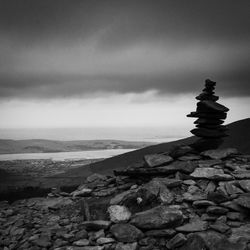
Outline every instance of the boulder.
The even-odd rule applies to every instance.
[[[177,249],[180,250],[203,250],[207,249],[206,245],[202,237],[201,237],[195,233],[193,233],[188,235],[187,240],[185,244],[179,248]]]
[[[245,208],[250,209],[250,193],[245,194],[240,195],[240,197],[238,197],[238,198],[234,200],[237,204]]]
[[[139,228],[144,229],[153,229],[170,228],[178,226],[182,224],[183,220],[183,216],[182,212],[174,207],[166,206],[167,205],[163,205],[161,206],[155,207],[149,210],[135,214],[132,218],[131,220],[131,224],[132,224]]]
[[[176,249],[178,247],[182,246],[187,240],[187,238],[182,233],[178,233],[178,234],[174,236],[171,240],[168,241],[166,245],[168,249]]]
[[[229,239],[235,242],[236,241],[240,239],[240,238],[244,238],[245,239],[249,242],[250,242],[250,223],[248,223],[246,224],[236,228],[232,228],[232,232],[230,237]]]
[[[131,214],[127,207],[118,205],[113,205],[108,208],[108,211],[110,218],[111,221],[116,223],[120,222],[124,222],[129,220],[131,216]]]
[[[145,155],[144,158],[145,161],[149,167],[155,167],[170,163],[171,162],[173,161],[173,158],[167,155],[163,154],[152,154],[148,155]]]
[[[107,176],[96,173],[93,174],[87,177],[87,179],[86,179],[88,183],[94,182],[97,181],[105,181],[107,180]]]
[[[130,224],[126,223],[125,224],[121,223],[122,224],[116,224],[112,226],[111,225],[110,231],[111,233],[118,241],[126,243],[134,242],[139,239],[143,237],[143,234],[141,230]]]
[[[241,180],[238,182],[240,186],[245,192],[249,192],[250,194],[250,180]]]

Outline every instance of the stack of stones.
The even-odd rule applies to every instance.
[[[216,148],[222,141],[223,137],[227,136],[225,132],[227,130],[225,126],[221,125],[223,124],[229,110],[228,108],[216,102],[220,98],[214,95],[214,91],[216,83],[208,79],[205,82],[205,87],[200,95],[195,98],[198,100],[196,112],[192,112],[186,117],[193,117],[198,118],[194,123],[196,124],[196,128],[190,131],[191,133],[198,137],[203,138],[196,143],[196,149],[198,144],[200,147],[204,147],[205,144],[207,148],[201,148],[202,150],[214,147]]]

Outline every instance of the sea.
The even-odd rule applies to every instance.
[[[37,139],[60,140],[64,141],[77,140],[115,140],[134,141],[160,143],[173,141],[181,139],[187,136],[186,134],[173,128],[170,130],[166,128],[158,127],[160,128],[54,128],[46,129],[48,128],[36,129],[0,129],[0,139],[26,140],[33,139]],[[132,151],[137,149],[105,149],[103,150],[93,150],[89,151],[67,152],[45,153],[32,153],[10,154],[0,154],[0,161],[15,160],[50,159],[57,161],[77,159],[92,159],[107,158]]]

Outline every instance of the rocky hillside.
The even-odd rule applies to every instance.
[[[116,171],[114,176],[107,176],[99,174],[94,174],[88,177],[83,185],[71,193],[62,192],[54,188],[47,198],[37,198],[17,201],[11,204],[1,202],[0,222],[0,249],[30,249],[41,250],[45,249],[70,250],[159,250],[167,249],[184,250],[250,250],[250,156],[241,154],[234,148],[211,150],[200,153],[196,152],[189,146],[181,146],[160,154],[145,154],[143,161],[132,164],[126,169]]]
[[[177,145],[188,145],[194,142],[195,137],[190,137],[181,140],[165,143],[155,145],[144,148],[131,152],[113,157],[97,163],[91,165],[92,172],[96,172],[106,174],[111,174],[113,170],[118,169],[124,169],[129,165],[142,160],[144,155],[148,154],[165,152],[168,151]],[[246,154],[250,154],[250,118],[241,120],[227,125],[228,129],[227,133],[229,136],[225,138],[224,142],[221,146],[221,148],[231,147],[235,147],[241,152]],[[84,175],[84,169],[79,168],[74,171]]]

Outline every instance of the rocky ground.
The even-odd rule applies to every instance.
[[[79,167],[80,166],[87,165],[94,162],[102,160],[103,159],[89,159],[71,160],[55,161],[51,159],[35,159],[33,160],[20,160],[4,161],[0,161],[0,169],[2,169],[13,175],[22,175],[34,177],[47,177],[58,174],[66,172],[68,170]]]
[[[36,198],[17,201],[11,204],[1,201],[0,224],[0,250],[18,249],[39,250],[43,249],[72,250],[101,250],[105,249],[124,250],[152,250],[167,249],[190,250],[246,250],[250,248],[250,156],[238,153],[236,149],[229,149],[211,150],[200,153],[196,152],[188,146],[182,146],[161,154],[145,155],[144,161],[133,164],[125,170],[115,172],[116,176],[105,176],[98,174],[94,174],[88,177],[85,183],[71,193],[66,193],[56,189],[52,189],[47,198]]]
[[[4,161],[0,161],[0,200],[9,198],[10,196],[12,201],[18,198],[25,198],[43,195],[49,191],[46,191],[52,187],[58,186],[70,188],[74,188],[82,183],[82,178],[75,174],[76,175],[65,174],[65,173],[71,171],[80,167],[84,167],[95,162],[102,160],[103,159],[87,159],[56,161],[49,159],[37,159],[33,160],[20,160]],[[64,174],[66,175],[60,176],[57,175]]]

